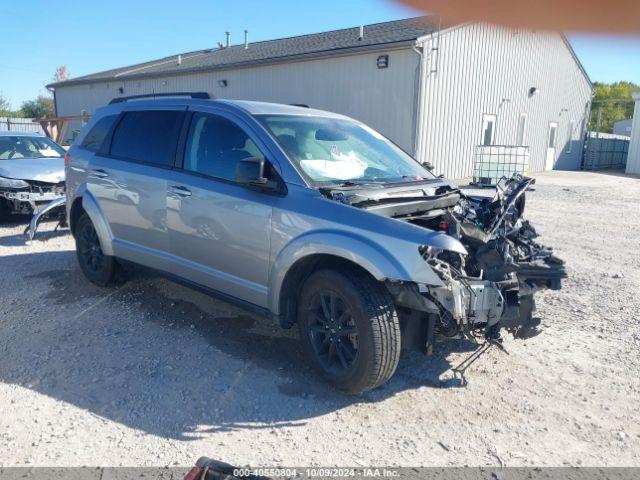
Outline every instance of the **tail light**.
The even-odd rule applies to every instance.
[[[202,472],[202,469],[196,466],[191,469],[184,478],[183,480],[200,480]]]
[[[64,166],[67,167],[68,167],[70,162],[70,158],[69,151],[66,151],[64,159]]]

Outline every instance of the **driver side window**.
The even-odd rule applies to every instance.
[[[195,113],[191,121],[185,152],[183,168],[188,171],[196,172],[209,176],[226,180],[235,181],[237,163],[243,159],[252,157],[265,158],[251,139],[240,127],[228,119],[215,115],[200,113]]]

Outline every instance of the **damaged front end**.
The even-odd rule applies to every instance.
[[[4,208],[11,214],[31,215],[38,212],[42,207],[57,199],[65,197],[65,184],[64,180],[59,182],[49,182],[8,178],[0,178],[0,197],[4,202]]]
[[[42,220],[49,218],[57,219],[60,225],[64,225],[66,219],[65,202],[65,181],[55,183],[39,181],[15,179],[0,178],[0,199],[3,218],[12,215],[32,215],[31,221],[25,231],[31,241],[34,237],[37,229]]]
[[[332,192],[333,198],[358,207],[435,231],[442,231],[461,242],[467,250],[467,255],[424,245],[419,248],[420,254],[442,281],[442,286],[426,285],[408,282],[387,281],[387,285],[395,299],[402,317],[403,345],[407,348],[430,348],[436,334],[446,337],[484,338],[492,342],[500,340],[500,330],[504,328],[518,338],[534,335],[539,321],[533,318],[534,294],[541,289],[561,289],[561,278],[566,278],[566,272],[562,261],[554,255],[551,249],[536,242],[537,233],[532,225],[522,218],[525,204],[525,193],[536,180],[517,175],[499,182],[494,198],[468,195],[453,185],[442,182],[434,187],[402,191],[398,196],[392,193],[375,197],[362,190],[350,195],[346,192]]]

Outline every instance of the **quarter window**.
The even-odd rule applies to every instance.
[[[239,126],[223,117],[207,114],[195,113],[191,122],[186,148],[183,169],[218,178],[234,181],[236,177],[236,168],[239,161],[243,159],[252,157],[265,158],[253,141]]]
[[[117,118],[117,115],[111,115],[102,118],[94,125],[84,139],[80,146],[85,149],[94,152],[99,151],[114,123]]]
[[[179,111],[168,111],[151,110],[147,111],[126,112],[115,130],[111,147],[111,154],[116,157],[163,166],[169,166],[173,165],[177,140],[182,123],[183,113]]]

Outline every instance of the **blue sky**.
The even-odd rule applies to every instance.
[[[325,0],[318,2],[303,0],[160,0],[112,0],[97,2],[80,2],[69,0],[31,0],[0,3],[0,16],[3,26],[3,34],[0,40],[0,91],[11,103],[14,108],[43,91],[58,66],[66,63],[73,77],[173,54],[215,46],[218,41],[224,41],[224,31],[231,30],[233,43],[241,43],[244,28],[250,30],[250,39],[254,41],[311,33],[403,18],[420,14],[389,0]],[[640,84],[640,37],[617,38],[581,35],[570,35],[571,42],[592,80],[608,81],[630,80]]]

